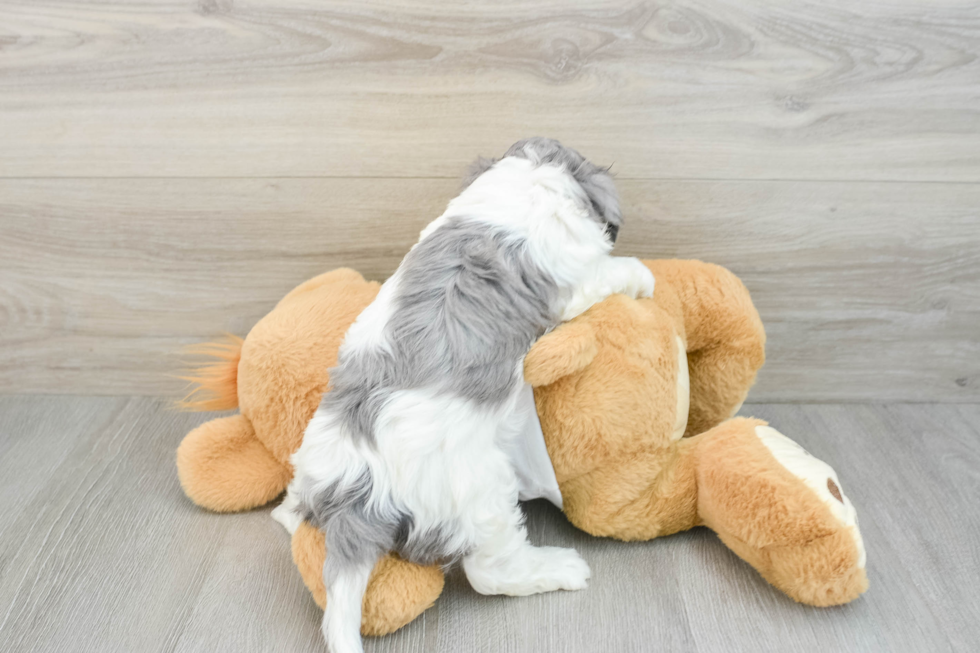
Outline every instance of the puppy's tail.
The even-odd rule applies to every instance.
[[[336,555],[331,558],[329,550],[323,573],[327,596],[327,601],[322,623],[322,631],[330,653],[364,653],[360,632],[362,617],[362,605],[369,578],[379,556],[371,556],[356,562],[349,560],[338,561]]]
[[[309,503],[309,519],[324,531],[327,553],[323,569],[323,577],[327,597],[322,626],[323,635],[332,653],[361,653],[363,649],[360,636],[363,600],[371,572],[382,555],[394,549],[400,532],[409,528],[410,518],[396,509],[389,497],[372,500],[374,493],[374,481],[366,462],[362,460],[363,468],[359,474],[351,468],[347,476],[336,481]],[[351,461],[350,467],[358,467],[357,461]]]

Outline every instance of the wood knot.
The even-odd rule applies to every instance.
[[[233,8],[233,0],[199,0],[197,7],[198,14],[205,16],[230,13]]]

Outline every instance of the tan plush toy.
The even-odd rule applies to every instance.
[[[615,295],[541,338],[525,358],[525,380],[532,385],[541,426],[568,519],[587,533],[625,540],[645,540],[703,525],[713,529],[728,546],[778,588],[799,602],[822,606],[851,602],[867,588],[864,550],[854,510],[833,470],[761,420],[734,417],[764,360],[764,328],[743,284],[726,269],[696,261],[646,261],[656,279],[654,298],[637,300]],[[220,512],[247,510],[275,500],[291,480],[290,454],[299,447],[306,424],[318,406],[345,331],[380,288],[351,270],[341,269],[318,276],[293,290],[241,340],[202,347],[199,352],[222,358],[191,378],[208,397],[184,402],[184,408],[203,410],[240,408],[240,414],[209,421],[188,434],[177,451],[178,474],[185,492],[196,504]],[[440,567],[420,567],[390,555],[375,567],[364,601],[362,633],[375,636],[396,630],[430,607],[442,591],[443,577]],[[321,574],[325,553],[323,534],[304,523],[292,537],[293,556],[305,582],[321,608],[326,600]]]

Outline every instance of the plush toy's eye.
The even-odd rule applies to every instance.
[[[618,236],[619,226],[607,222],[605,225],[605,231],[609,238],[612,243],[616,242]]]

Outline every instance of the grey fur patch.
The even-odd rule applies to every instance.
[[[519,363],[534,341],[558,321],[553,311],[558,289],[554,281],[532,261],[523,240],[479,222],[455,217],[424,239],[407,255],[399,269],[400,280],[393,311],[384,331],[388,349],[356,352],[343,356],[331,374],[332,388],[323,398],[322,406],[342,419],[353,435],[373,442],[375,421],[393,391],[429,388],[467,398],[481,404],[499,404],[506,399],[519,381]]]
[[[457,544],[453,540],[451,533],[458,530],[442,526],[424,531],[419,531],[414,528],[414,523],[410,522],[404,538],[397,539],[394,549],[402,558],[421,565],[429,565],[439,562],[449,564],[469,553],[469,549],[459,549]]]
[[[373,481],[366,471],[352,483],[344,485],[334,484],[318,494],[311,505],[303,505],[303,518],[325,533],[329,562],[338,567],[369,561],[372,557],[393,549],[397,541],[406,537],[412,520],[409,515],[397,509],[393,504],[379,508],[370,508],[369,498],[371,494]]]
[[[315,496],[312,505],[302,505],[303,518],[325,533],[326,548],[329,553],[324,571],[324,580],[329,584],[339,571],[345,568],[372,561],[387,551],[396,551],[405,559],[417,564],[429,565],[439,561],[449,561],[464,556],[468,551],[459,549],[450,534],[454,529],[439,528],[422,531],[416,529],[414,520],[410,512],[400,509],[391,501],[372,508],[370,501],[373,482],[369,473],[364,472],[354,482],[342,486],[337,482]]]
[[[564,146],[558,140],[542,137],[534,137],[519,141],[510,147],[503,157],[512,157],[526,158],[536,165],[552,165],[563,168],[570,173],[584,191],[589,201],[588,211],[591,217],[605,227],[611,242],[615,243],[623,222],[618,194],[608,167],[600,167],[593,164],[575,150]],[[469,185],[490,168],[499,160],[480,157],[470,167],[464,179],[464,187]]]

